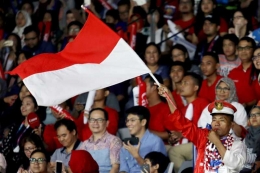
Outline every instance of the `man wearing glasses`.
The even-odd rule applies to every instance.
[[[148,129],[149,122],[150,118],[150,113],[148,109],[142,106],[134,106],[126,111],[127,116],[126,119],[126,125],[131,135],[138,138],[139,140],[138,144],[136,145],[131,145],[129,141],[125,143],[123,143],[123,148],[121,148],[120,155],[120,173],[132,173],[141,172],[141,168],[140,166],[144,164],[144,159],[145,155],[153,151],[157,151],[162,153],[167,156],[166,149],[162,140],[162,139],[155,135],[151,133]]]
[[[121,140],[117,137],[107,132],[107,127],[109,123],[108,119],[108,115],[107,111],[101,108],[93,108],[89,113],[88,125],[92,133],[91,137],[85,141],[83,143],[80,149],[88,151],[92,156],[99,166],[99,172],[102,173],[118,173],[119,167],[119,153],[122,146],[122,144]]]
[[[250,108],[252,106],[256,103],[256,95],[253,89],[252,84],[255,79],[254,74],[252,76],[252,65],[253,67],[252,59],[254,50],[256,46],[255,42],[252,38],[248,37],[244,37],[240,39],[237,49],[238,55],[241,61],[241,65],[231,70],[228,76],[230,78],[235,82],[238,98],[239,102],[246,108]]]

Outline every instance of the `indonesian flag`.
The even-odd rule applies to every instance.
[[[8,73],[12,75],[18,74],[23,80],[23,81],[29,90],[36,99],[38,104],[42,106],[52,106],[57,105],[74,96],[88,91],[101,89],[150,72],[146,65],[143,62],[127,43],[90,12],[87,9],[88,17],[84,26],[75,39],[67,45],[63,51],[55,54],[47,53],[38,55],[26,61],[10,72]]]
[[[139,89],[138,104],[141,106],[148,107],[148,102],[146,94],[146,84],[139,75],[136,79],[138,84]]]

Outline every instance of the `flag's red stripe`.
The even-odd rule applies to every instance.
[[[120,37],[109,28],[101,21],[94,16],[91,12],[87,11],[89,15],[86,22],[84,26],[74,41],[70,43],[66,46],[64,50],[56,54],[41,54],[34,57],[28,60],[20,65],[8,74],[18,74],[23,79],[31,75],[44,72],[56,70],[70,66],[75,64],[96,63],[101,63],[110,53],[118,42]]]

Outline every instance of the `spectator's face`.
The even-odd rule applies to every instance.
[[[118,7],[119,15],[120,19],[124,22],[128,22],[129,10],[128,5],[122,5]]]
[[[247,61],[247,62],[251,61],[251,59],[253,56],[253,48],[251,42],[248,42],[244,40],[240,41],[237,48],[238,53],[238,57],[242,60],[240,61]]]
[[[68,130],[66,126],[62,125],[56,130],[56,131],[59,142],[63,145],[61,146],[68,147],[69,147],[75,142],[76,138],[76,131],[74,130],[71,132]]]
[[[181,80],[183,79],[184,74],[184,70],[182,66],[172,66],[171,69],[170,76],[172,80],[174,83],[178,83],[182,81]]]
[[[88,122],[89,122],[89,127],[90,129],[93,134],[103,134],[105,132],[108,125],[108,121],[105,120],[105,117],[103,112],[99,110],[94,110],[96,111],[93,111],[90,115]]]
[[[234,13],[233,20],[233,25],[236,26],[236,25],[245,26],[247,25],[247,21],[244,17],[242,13],[239,11],[238,11]]]
[[[187,54],[186,54],[182,51],[178,49],[173,49],[172,52],[172,60],[174,61],[178,61],[185,62],[186,57],[187,59]]]
[[[33,10],[30,4],[29,3],[25,3],[22,7],[21,10],[27,11],[26,12],[30,15],[34,14],[33,13]]]
[[[204,12],[206,14],[210,14],[213,10],[215,7],[215,6],[212,1],[213,0],[202,0],[201,7],[202,12]]]
[[[146,95],[148,99],[155,91],[157,94],[157,87],[155,85],[151,85],[150,83],[150,79],[148,78],[144,80],[144,81],[146,85]]]
[[[181,96],[188,97],[194,95],[194,93],[196,93],[198,89],[198,87],[199,86],[195,85],[195,83],[191,76],[185,76],[182,80],[180,94]]]
[[[260,109],[256,107],[257,108],[253,108],[250,113],[250,119],[249,117],[250,124],[254,127],[259,127],[260,125]]]
[[[218,25],[210,22],[211,21],[206,20],[203,25],[203,29],[204,33],[208,36],[212,36],[216,34],[217,34],[218,30],[219,30],[219,26],[216,26]]]
[[[50,13],[45,13],[44,15],[43,22],[51,22],[52,21],[52,17]]]
[[[73,13],[68,13],[66,16],[66,21],[67,25],[71,22],[76,20]]]
[[[156,47],[152,45],[150,45],[150,46],[146,48],[145,53],[145,59],[148,65],[155,65],[157,64],[159,59],[159,55],[158,51]]]
[[[234,42],[231,41],[227,39],[226,39],[224,40],[223,41],[223,51],[225,55],[226,56],[230,56],[235,55],[236,51],[236,47],[234,43]]]
[[[152,165],[151,161],[150,160],[146,158],[144,161],[145,161],[145,164],[148,164],[150,168],[150,172],[148,173],[156,173],[158,171],[159,165],[157,164],[153,166]]]
[[[206,77],[213,75],[215,73],[219,66],[218,67],[218,62],[217,64],[213,57],[209,56],[204,56],[202,59],[200,69],[201,67],[201,70],[204,76],[208,76]]]
[[[35,150],[37,149],[35,145],[30,142],[26,142],[24,145],[24,152],[27,158],[30,158],[31,153]]]
[[[224,101],[228,100],[228,99],[230,96],[230,88],[226,83],[222,82],[221,81],[217,87],[216,86],[216,90],[215,93],[216,91],[216,96],[218,99],[219,100]]]
[[[38,161],[33,163],[31,161],[30,166],[30,170],[34,173],[42,173],[47,172],[47,164],[46,159],[43,153],[39,152],[34,153],[31,157],[31,158],[36,159],[38,160]],[[45,160],[41,161],[37,159],[44,159]]]
[[[25,26],[26,22],[25,15],[24,17],[23,13],[19,12],[19,13],[16,18],[16,26],[21,27]]]
[[[27,59],[23,53],[21,53],[18,58],[18,62],[17,60],[18,64],[19,65],[23,62],[27,60]]]
[[[26,97],[22,100],[21,111],[21,112],[23,116],[27,116],[31,113],[36,111],[37,109],[37,108],[33,101],[30,97]]]
[[[131,114],[129,114],[126,119],[126,125],[129,130],[130,134],[136,136],[141,132],[142,128],[144,128],[146,123],[146,120],[140,120],[140,119],[137,115]]]
[[[216,132],[219,137],[223,137],[229,134],[230,128],[231,130],[232,123],[230,119],[227,115],[219,114],[217,114],[212,116],[212,121],[211,125],[213,130],[216,130]]]
[[[76,25],[71,25],[69,29],[69,36],[75,36],[79,33],[80,29],[80,27]]]
[[[19,96],[19,97],[21,101],[27,96],[31,94],[30,93],[26,86],[24,85],[23,85],[20,91]]]
[[[33,32],[30,32],[25,35],[25,39],[23,40],[25,40],[25,44],[30,48],[35,48],[33,47],[37,46],[39,39],[38,41],[38,37],[36,33],[37,32],[31,31]]]
[[[117,19],[116,21],[112,16],[106,16],[105,21],[106,23],[111,24],[116,24],[117,23]]]
[[[260,70],[260,48],[259,48],[255,50],[254,53],[253,62],[256,69]]]
[[[180,12],[185,14],[188,13],[193,12],[193,9],[191,0],[180,0],[179,5],[179,10]]]
[[[94,101],[101,101],[105,99],[105,98],[109,93],[110,92],[104,89],[99,89],[101,90],[97,90],[95,94]]]

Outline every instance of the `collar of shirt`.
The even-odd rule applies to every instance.
[[[72,151],[77,149],[79,146],[81,142],[78,138],[76,142],[77,143],[75,143],[73,148]],[[61,153],[65,152],[66,154],[66,147],[63,147],[62,151],[61,149]]]
[[[93,135],[88,139],[89,143],[96,143],[96,144],[100,142],[100,141],[105,142],[107,137],[108,132],[106,131],[101,138],[100,138],[96,141],[94,141],[94,136]]]
[[[248,67],[245,71],[242,64],[242,62],[237,68],[241,70],[241,71],[248,72],[248,71],[251,72],[252,68],[252,63],[249,67],[249,69]]]

